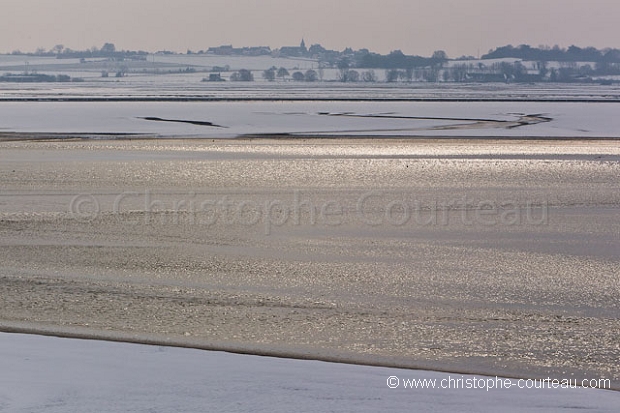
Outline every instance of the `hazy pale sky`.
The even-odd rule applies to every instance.
[[[58,44],[81,50],[111,42],[120,49],[169,50],[182,52],[226,44],[237,46],[267,45],[273,47],[298,44],[302,36],[308,45],[318,43],[329,49],[366,48],[383,54],[399,48],[407,54],[430,55],[434,50],[443,49],[452,57],[484,53],[497,46],[527,44],[570,45],[620,48],[620,0],[372,0],[151,0],[1,0],[0,29],[0,53],[14,50],[33,51],[38,47],[49,49]]]

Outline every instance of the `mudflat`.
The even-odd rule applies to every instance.
[[[99,140],[25,139],[0,142],[0,330],[102,338],[358,363],[523,377],[608,378],[620,389],[620,148],[617,141],[445,140],[301,139],[182,140],[138,139]]]

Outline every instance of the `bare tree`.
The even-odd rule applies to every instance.
[[[272,82],[274,81],[276,77],[276,73],[274,69],[272,68],[265,70],[262,75],[265,80]]]
[[[541,78],[545,78],[549,71],[547,67],[547,62],[545,61],[539,61],[541,62],[537,62],[537,67]]]
[[[400,75],[400,71],[396,69],[389,69],[391,70],[386,70],[385,76],[386,74],[386,80],[388,83],[392,83],[397,81],[399,79]]]
[[[409,66],[405,71],[405,77],[407,82],[412,82],[414,73],[414,71],[413,67]]]
[[[289,73],[287,69],[283,67],[280,67],[277,72],[277,76],[283,79],[284,80],[288,75],[289,77]]]
[[[114,44],[112,43],[105,43],[100,50],[101,53],[108,54],[112,54],[116,52],[116,49]]]
[[[232,74],[230,78],[231,81],[243,81],[247,82],[254,81],[254,78],[252,72],[246,69],[240,69],[240,70]]]
[[[459,65],[454,65],[451,69],[451,75],[453,80],[457,82],[461,82],[465,80],[467,75],[468,70],[468,66],[465,64],[457,64]]]
[[[439,79],[439,68],[435,67],[430,67],[425,70],[423,76],[424,80],[428,82],[437,82]]]
[[[360,75],[358,71],[354,70],[349,70],[347,74],[347,81],[350,82],[359,82],[360,78]]]
[[[56,45],[51,49],[51,53],[59,55],[60,54],[61,54],[64,49],[64,45],[60,44],[57,45]]]
[[[377,77],[374,71],[372,70],[370,70],[363,72],[361,76],[362,80],[362,81],[372,83],[377,82]]]
[[[431,58],[433,60],[437,62],[442,64],[449,59],[446,52],[442,50],[438,50],[434,52]]]
[[[304,75],[304,80],[307,82],[314,82],[318,80],[318,75],[316,71],[311,69],[309,70],[307,70]]]
[[[349,77],[348,76],[350,63],[348,59],[348,58],[345,57],[340,60],[339,60],[337,65],[339,70],[339,74],[338,78],[340,82],[345,82],[349,81]]]

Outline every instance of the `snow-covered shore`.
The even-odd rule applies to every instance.
[[[156,411],[199,412],[208,411],[231,412],[314,412],[323,411],[346,412],[404,411],[465,412],[492,412],[500,406],[504,412],[530,411],[545,412],[580,409],[614,412],[620,404],[620,393],[593,389],[523,389],[515,388],[499,390],[471,389],[404,389],[404,380],[427,379],[438,383],[451,377],[466,380],[475,377],[441,373],[326,363],[322,362],[280,359],[187,349],[3,333],[0,337],[0,412],[93,412],[114,411],[151,412]],[[400,377],[400,388],[389,389],[388,377]]]

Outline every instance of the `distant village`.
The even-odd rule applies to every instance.
[[[317,63],[316,69],[289,73],[287,69],[274,67],[266,70],[261,74],[262,79],[270,81],[283,80],[311,82],[324,80],[321,72],[326,69],[336,69],[338,73],[336,81],[345,82],[480,82],[530,83],[541,82],[588,83],[612,84],[620,81],[620,49],[580,48],[574,45],[567,48],[541,46],[536,48],[527,45],[499,47],[480,57],[462,56],[451,60],[444,51],[438,50],[428,57],[406,55],[398,49],[384,56],[365,49],[354,50],[349,47],[341,51],[329,50],[318,44],[307,45],[303,38],[298,46],[286,46],[274,49],[268,46],[247,47],[219,46],[197,51],[188,50],[184,55],[266,57],[310,60]],[[118,62],[129,61],[145,61],[154,54],[143,51],[131,51],[117,50],[114,44],[106,43],[100,48],[95,47],[84,51],[77,51],[58,45],[49,50],[39,49],[32,53],[13,51],[13,55],[52,57],[59,59],[80,59],[83,63],[91,59],[107,59]],[[204,81],[254,81],[254,74],[245,69],[235,71],[226,79],[220,74],[225,68],[215,67],[212,73]],[[0,81],[70,81],[65,77],[46,77],[42,75],[6,74],[0,77]],[[159,51],[153,55],[182,55],[176,52]],[[126,71],[120,70],[114,73],[117,78],[126,75]],[[381,76],[377,75],[377,70],[382,70]],[[192,68],[188,66],[187,71],[192,72]],[[109,73],[101,73],[105,78]]]
[[[272,50],[269,46],[249,47],[235,48],[231,45],[215,47],[211,47],[205,51],[197,52],[202,53],[232,56],[232,55],[243,56],[268,56],[277,57],[300,58],[306,58],[326,62],[334,62],[341,58],[345,54],[355,53],[350,49],[346,49],[342,52],[326,49],[319,44],[314,44],[308,48],[303,38],[299,46],[284,46],[280,48]],[[368,52],[365,48],[361,52]]]
[[[197,53],[231,56],[264,56],[313,59],[319,62],[321,68],[338,68],[341,72],[338,80],[346,82],[376,81],[377,76],[369,71],[360,73],[353,69],[386,69],[385,82],[405,81],[452,82],[592,82],[610,84],[617,79],[604,77],[620,76],[620,49],[597,50],[591,47],[584,49],[574,46],[562,50],[559,46],[535,48],[526,45],[500,47],[479,58],[464,56],[451,60],[443,50],[435,51],[431,57],[408,56],[398,50],[394,51],[387,55],[372,53],[367,49],[353,50],[349,48],[342,51],[327,50],[319,44],[311,45],[308,49],[303,38],[299,46],[288,46],[272,50],[269,46],[235,48],[231,45],[213,47]],[[313,80],[315,76],[311,72],[296,80]],[[271,80],[271,74],[267,73],[263,76]]]

